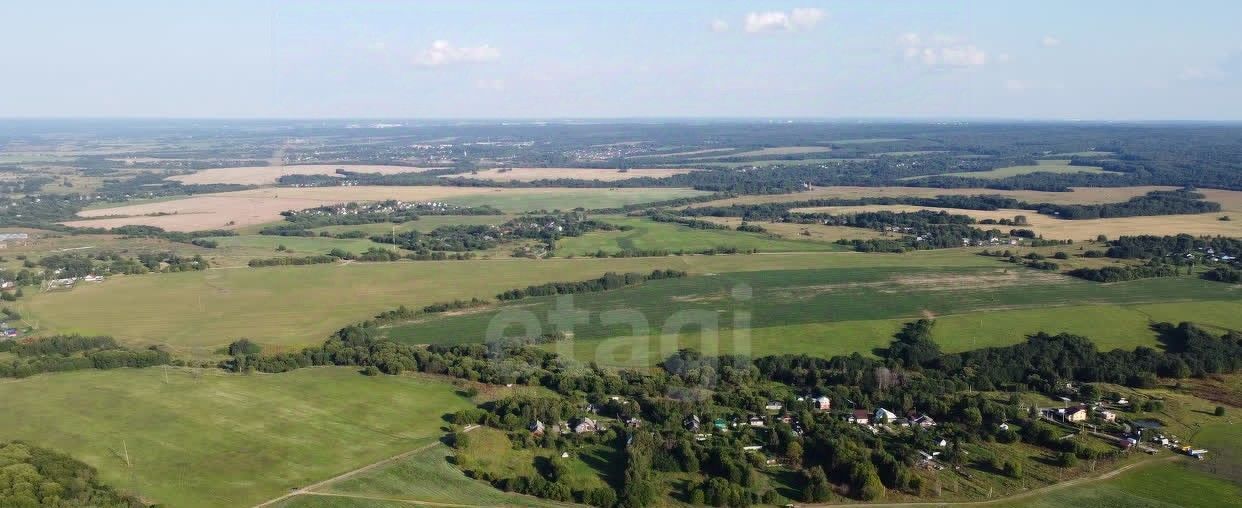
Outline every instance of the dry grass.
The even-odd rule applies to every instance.
[[[618,202],[656,201],[695,193],[684,189],[655,189],[637,188],[615,189],[510,188],[432,186],[335,186],[299,188],[266,188],[198,196],[187,198],[81,211],[80,216],[93,219],[66,222],[70,226],[107,228],[135,224],[156,226],[172,231],[188,231],[223,228],[238,228],[281,220],[280,212],[353,201],[360,202],[394,199],[408,201],[447,200],[470,198],[507,209],[524,210],[523,204],[536,204],[535,208],[570,208],[581,205],[617,206]]]
[[[977,219],[1011,219],[1017,215],[1025,215],[1030,225],[1022,227],[1032,230],[1048,239],[1090,240],[1102,234],[1112,238],[1125,235],[1154,234],[1159,235],[1185,233],[1196,235],[1242,236],[1242,220],[1220,221],[1219,216],[1231,213],[1242,219],[1242,208],[1219,213],[1132,217],[1084,220],[1065,220],[1038,214],[1031,210],[1011,209],[1002,209],[994,211],[985,211],[903,205],[869,205],[853,207],[821,207],[797,209],[795,211],[841,214],[883,210],[898,212],[908,212],[920,210],[931,210],[971,216]],[[1238,196],[1230,196],[1237,206]],[[994,226],[979,226],[987,229]],[[1009,228],[1005,226],[995,226],[1004,229]],[[1231,194],[1242,195],[1238,191]]]
[[[107,228],[132,224],[143,224],[161,227],[167,230],[182,231],[238,227],[277,221],[282,211],[303,209],[351,201],[372,201],[386,199],[417,200],[430,200],[511,190],[482,188],[427,186],[418,187],[329,187],[262,189],[199,196],[183,199],[84,211],[79,214],[84,217],[100,219],[73,221],[65,224],[72,226]]]
[[[321,175],[336,176],[336,169],[344,169],[353,172],[363,173],[394,174],[425,171],[429,168],[383,165],[321,165],[268,166],[220,168],[205,169],[192,174],[169,177],[168,179],[188,184],[232,184],[265,185],[276,183],[281,176],[292,175]]]
[[[690,173],[693,169],[655,168],[636,168],[621,172],[615,169],[583,168],[575,168],[559,167],[557,168],[497,168],[478,171],[472,174],[444,175],[448,177],[461,177],[499,181],[530,181],[563,178],[608,181],[614,181],[642,177],[660,178],[679,174]]]

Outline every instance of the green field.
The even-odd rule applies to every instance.
[[[322,492],[344,495],[358,495],[435,503],[453,503],[467,500],[476,505],[545,506],[553,504],[536,498],[504,493],[481,481],[468,478],[448,460],[453,456],[452,450],[442,444],[437,444],[426,450],[389,465],[362,473],[317,490]],[[481,427],[469,435],[473,439],[485,433],[498,431]]]
[[[419,220],[406,222],[398,224],[387,223],[352,225],[327,226],[313,229],[316,233],[321,232],[326,232],[334,234],[352,231],[362,231],[372,234],[390,234],[395,229],[397,233],[410,231],[429,232],[440,226],[475,225],[500,224],[514,217],[510,215],[447,216],[431,216],[419,216]]]
[[[963,172],[947,173],[935,176],[952,176],[989,179],[998,179],[1038,172],[1059,173],[1107,173],[1116,174],[1115,172],[1107,171],[1095,166],[1071,166],[1068,160],[1049,159],[1036,161],[1036,165],[1013,166],[978,172]],[[905,178],[905,179],[926,178],[925,176]]]
[[[885,346],[903,322],[925,316],[938,317],[935,337],[948,352],[1011,344],[1036,331],[1071,332],[1091,337],[1104,349],[1159,345],[1148,325],[1154,321],[1194,321],[1219,329],[1242,329],[1242,303],[1233,298],[1231,286],[1191,278],[1153,279],[1104,285],[1029,270],[924,266],[914,275],[905,267],[854,267],[740,272],[649,282],[639,287],[572,296],[574,308],[591,312],[591,321],[573,326],[573,341],[548,346],[580,359],[611,365],[648,366],[681,347],[730,353],[749,346],[751,354],[807,353],[823,356],[864,352]],[[546,318],[557,304],[557,297],[532,298],[480,312],[431,319],[387,328],[388,337],[412,343],[451,343],[484,341],[490,328],[513,322],[505,329],[509,334],[534,335],[550,331]],[[618,319],[628,319],[623,312],[636,313],[638,329],[626,324],[604,325],[600,314],[609,311]],[[732,333],[740,312],[750,323],[745,335]],[[528,316],[540,322],[542,329],[531,331],[516,325]],[[751,292],[751,300],[735,301],[730,292],[739,287]],[[720,330],[718,342],[700,333],[701,325]],[[669,326],[685,321],[682,329]]]
[[[230,375],[214,369],[192,370],[150,368],[52,374],[0,383],[0,397],[11,410],[0,411],[0,439],[21,439],[60,450],[99,469],[105,482],[172,507],[245,506],[278,496],[288,491],[436,441],[441,436],[442,414],[474,406],[449,385],[426,377],[364,376],[346,368],[316,368],[275,375]]]
[[[338,328],[403,304],[413,307],[460,298],[490,298],[501,291],[541,282],[591,279],[609,271],[624,272],[671,268],[707,273],[833,266],[975,266],[995,263],[979,256],[946,251],[901,255],[865,255],[854,253],[797,253],[744,256],[676,256],[657,258],[604,259],[490,260],[427,262],[363,263],[285,267],[219,269],[197,272],[113,277],[103,283],[79,286],[71,291],[43,293],[31,291],[15,305],[27,320],[45,333],[108,334],[130,344],[165,344],[179,354],[206,355],[240,337],[248,337],[270,346],[283,347],[318,344]]]
[[[1048,491],[1016,500],[999,502],[987,505],[1008,508],[1061,508],[1068,507],[1121,508],[1155,508],[1159,507],[1210,508],[1240,505],[1239,499],[1242,495],[1242,487],[1223,479],[1198,472],[1184,462],[1172,463],[1160,462],[1141,465],[1116,477]]]
[[[217,237],[208,238],[218,243],[217,250],[213,254],[228,256],[272,257],[279,256],[305,256],[319,254],[325,254],[334,249],[340,249],[357,254],[371,248],[394,249],[392,245],[381,244],[367,239],[340,239],[325,237],[309,237],[266,235],[241,235],[237,236]],[[286,251],[275,250],[282,245],[286,247]]]
[[[743,250],[755,249],[761,252],[823,251],[844,250],[842,246],[829,243],[774,238],[761,233],[750,233],[731,230],[698,229],[672,223],[664,223],[636,217],[613,217],[605,219],[608,223],[632,227],[627,231],[599,231],[559,240],[555,252],[556,256],[587,255],[600,251],[611,253],[627,250],[658,250],[696,252],[718,247],[733,247]]]

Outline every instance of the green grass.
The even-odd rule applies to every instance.
[[[216,370],[189,370],[152,368],[62,373],[0,383],[0,397],[11,410],[0,411],[0,438],[25,440],[62,451],[97,468],[105,482],[170,506],[185,507],[243,506],[273,498],[288,491],[438,440],[443,414],[474,406],[469,400],[457,395],[451,385],[423,377],[363,376],[344,368],[316,368],[275,375],[229,375]]]
[[[468,478],[449,461],[454,452],[441,443],[393,464],[365,472],[330,485],[320,490],[324,492],[352,495],[358,495],[437,503],[459,503],[467,499],[478,505],[543,506],[550,504],[535,498],[504,493],[481,481]],[[473,439],[477,433],[494,432],[483,427],[470,433]]]
[[[696,252],[718,247],[734,247],[744,250],[756,249],[763,252],[818,251],[844,250],[841,246],[829,243],[781,239],[758,233],[750,233],[727,230],[696,229],[677,224],[656,222],[643,218],[607,218],[608,223],[632,227],[627,231],[598,231],[575,237],[564,238],[557,243],[556,255],[561,256],[594,254],[599,251],[613,253],[625,250],[649,250],[662,249],[675,252],[679,251]]]
[[[829,141],[830,144],[839,145],[848,145],[865,144],[882,143],[902,141],[906,139],[898,138],[854,138],[852,139],[842,139]]]
[[[608,292],[572,295],[573,308],[590,312],[591,321],[573,326],[574,340],[547,347],[581,358],[611,365],[648,366],[681,346],[728,354],[749,346],[751,354],[804,353],[825,356],[869,351],[886,345],[903,322],[925,316],[939,316],[935,337],[948,352],[1012,344],[1037,331],[1070,332],[1092,337],[1104,349],[1159,345],[1148,326],[1155,316],[1167,321],[1195,321],[1221,329],[1242,329],[1242,303],[1232,298],[1230,286],[1190,278],[1158,279],[1103,285],[1025,270],[1004,273],[1003,269],[924,266],[914,273],[907,267],[863,267],[754,271],[649,282],[641,286]],[[476,313],[430,319],[389,328],[386,333],[394,339],[414,343],[478,342],[488,336],[488,331],[503,328],[508,334],[529,335],[547,332],[552,325],[544,321],[557,306],[557,297],[530,298]],[[729,296],[736,287],[749,288],[751,300],[738,303]],[[720,329],[719,342],[700,333],[700,321]],[[747,334],[733,334],[738,315],[750,321]],[[529,317],[540,323],[540,330],[524,330],[518,323]],[[602,325],[603,311],[627,324]],[[689,323],[684,329],[668,328],[681,320]]]
[[[1018,500],[988,505],[1007,508],[1061,508],[1073,506],[1100,508],[1181,507],[1187,508],[1237,506],[1242,490],[1237,484],[1196,471],[1184,462],[1172,463],[1163,462],[1142,465],[1123,473],[1117,477],[1054,490]]]
[[[1116,172],[1106,171],[1099,167],[1093,166],[1070,166],[1068,160],[1060,160],[1050,159],[1048,160],[1038,160],[1036,165],[1013,166],[978,172],[963,172],[947,173],[935,176],[953,176],[989,179],[998,179],[1038,172],[1059,173],[1105,173],[1116,174]],[[905,178],[905,179],[926,178],[925,176]]]
[[[621,272],[673,268],[702,273],[831,266],[890,266],[911,263],[957,265],[992,263],[988,258],[951,252],[932,252],[906,256],[845,253],[798,253],[743,256],[696,256],[619,259],[488,260],[431,262],[365,263],[284,267],[219,269],[197,272],[113,277],[103,283],[79,286],[71,291],[41,293],[31,290],[15,305],[27,322],[37,323],[42,333],[107,334],[129,344],[165,344],[180,354],[205,355],[239,337],[248,337],[268,346],[295,347],[318,344],[338,328],[403,304],[413,307],[460,298],[490,298],[504,290],[542,282],[590,279],[609,271]]]
[[[803,158],[801,159],[766,159],[738,162],[730,162],[711,160],[694,161],[685,163],[668,165],[662,165],[669,167],[715,167],[736,168],[743,167],[747,168],[752,167],[762,167],[780,165],[800,165],[823,164],[865,159],[839,158]]]
[[[428,232],[442,226],[501,224],[514,216],[506,215],[481,215],[479,216],[421,216],[419,220],[406,222],[398,224],[387,223],[352,225],[329,226],[311,229],[316,232],[341,233],[352,231],[362,231],[372,234],[388,234],[392,232],[394,227],[398,233],[410,231]]]
[[[286,499],[272,506],[276,508],[408,508],[421,505],[404,501],[393,501],[374,499],[347,497],[311,495],[299,495]]]
[[[368,239],[340,239],[324,237],[306,237],[263,235],[241,235],[237,236],[217,237],[209,238],[219,244],[213,254],[224,256],[242,256],[265,257],[288,256],[303,256],[326,253],[337,248],[357,254],[365,251],[370,248],[378,248],[393,250],[394,246],[374,242]],[[286,251],[275,250],[282,245],[286,247]]]

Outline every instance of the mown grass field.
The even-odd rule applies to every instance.
[[[1071,506],[1079,507],[1118,508],[1161,507],[1210,508],[1239,505],[1242,488],[1232,482],[1196,471],[1184,462],[1156,462],[1143,465],[1122,473],[1116,477],[1058,489],[1011,501],[1003,501],[987,505],[1002,508],[1061,508]]]
[[[213,254],[228,256],[274,257],[279,256],[305,256],[317,254],[325,254],[334,249],[341,249],[358,254],[370,248],[378,248],[394,250],[394,246],[374,242],[368,239],[341,239],[325,237],[304,237],[265,235],[241,235],[237,236],[217,237],[208,238],[219,244]],[[276,249],[282,245],[287,249],[281,252]]]
[[[410,231],[429,232],[441,226],[500,224],[514,218],[510,215],[445,216],[429,215],[419,217],[419,220],[405,222],[398,224],[387,223],[352,225],[327,226],[313,229],[316,233],[321,232],[326,232],[334,234],[352,231],[362,231],[372,234],[390,234],[395,229],[397,233]]]
[[[612,253],[628,250],[658,250],[695,252],[719,247],[723,248],[732,247],[742,250],[756,249],[761,252],[828,251],[845,250],[840,246],[830,243],[800,240],[790,240],[759,233],[752,233],[729,230],[698,229],[672,223],[662,223],[643,218],[625,217],[611,217],[604,219],[610,223],[633,228],[627,231],[598,231],[558,240],[556,256],[587,255],[599,252]]]
[[[900,255],[865,255],[854,253],[795,253],[742,256],[682,256],[618,259],[477,260],[469,261],[372,263],[286,267],[216,269],[200,272],[113,277],[100,284],[82,285],[70,291],[46,293],[29,292],[15,307],[42,333],[108,334],[130,344],[165,344],[179,354],[206,355],[240,337],[248,337],[273,348],[296,347],[321,343],[333,330],[403,304],[412,307],[462,298],[490,298],[503,290],[551,281],[574,281],[595,278],[608,271],[624,272],[671,268],[702,274],[789,268],[892,266],[986,266],[995,262],[978,256],[945,251]]]
[[[532,497],[504,493],[481,481],[468,478],[450,462],[454,454],[452,450],[443,444],[436,444],[426,450],[410,456],[401,461],[347,478],[318,490],[322,492],[345,495],[356,495],[435,503],[459,503],[467,500],[476,505],[537,506],[548,506],[554,504]],[[470,433],[471,440],[486,433],[498,431],[481,427]]]
[[[184,507],[246,506],[279,496],[292,488],[307,485],[440,439],[443,414],[474,406],[469,400],[458,395],[451,385],[427,377],[363,376],[347,368],[316,368],[275,375],[231,375],[220,371],[149,368],[51,374],[0,383],[0,397],[11,410],[0,411],[0,439],[20,439],[57,449],[98,468],[105,482],[169,506]]]
[[[572,296],[573,307],[591,312],[591,321],[573,326],[574,340],[547,346],[582,359],[610,365],[650,366],[681,346],[714,352],[749,352],[753,354],[804,353],[825,356],[869,351],[886,345],[903,322],[924,317],[937,317],[936,338],[948,352],[1015,343],[1038,331],[1078,333],[1092,338],[1104,349],[1159,345],[1149,326],[1154,321],[1195,321],[1217,329],[1242,329],[1242,306],[1234,286],[1189,278],[1155,279],[1105,285],[1019,268],[989,267],[927,267],[914,272],[902,267],[862,267],[756,271],[650,282],[638,287]],[[432,318],[386,329],[391,338],[413,343],[479,342],[501,328],[509,335],[535,335],[552,330],[547,318],[556,307],[557,297],[531,298],[479,312]],[[734,299],[733,292],[739,288],[751,295],[749,300]],[[523,330],[526,318],[541,324],[538,330]],[[623,323],[604,325],[604,312]],[[718,329],[719,339],[701,331]]]

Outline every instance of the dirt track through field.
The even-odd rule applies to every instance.
[[[281,501],[300,495],[331,495],[311,491],[326,487],[359,474],[399,461],[440,444],[438,440],[428,444],[361,467],[301,488],[295,489],[286,494],[256,505],[254,508],[260,508],[273,505]],[[463,432],[470,432],[478,428],[478,424],[464,427]],[[418,504],[426,504],[444,506],[469,506],[467,505],[454,505],[420,502]],[[341,496],[345,497],[365,497],[363,496]]]
[[[1175,454],[1161,459],[1153,459],[1128,465],[1093,477],[1078,478],[1046,486],[1011,496],[981,501],[943,502],[884,503],[872,503],[862,504],[858,503],[840,504],[798,504],[799,507],[832,508],[865,506],[869,508],[903,508],[912,507],[987,506],[1002,503],[1007,503],[1079,485],[1093,483],[1110,479],[1134,468],[1161,462],[1168,461],[1178,458]]]

